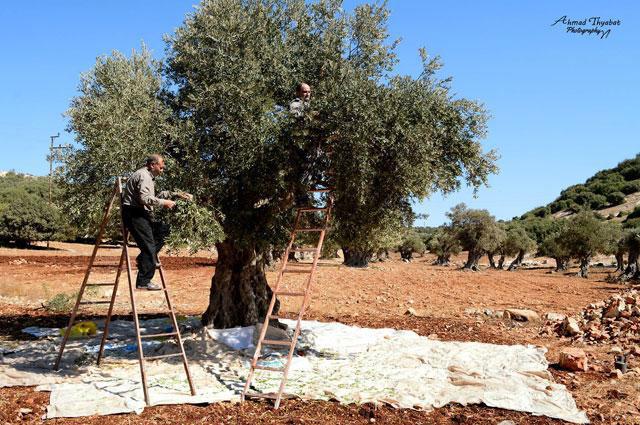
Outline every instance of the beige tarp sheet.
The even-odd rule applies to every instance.
[[[564,386],[554,383],[548,371],[543,347],[435,341],[408,331],[388,329],[366,329],[334,323],[303,322],[302,332],[293,361],[286,392],[307,399],[335,400],[344,403],[384,402],[396,407],[430,409],[456,402],[461,404],[482,403],[490,406],[548,416],[576,423],[588,423],[585,413],[578,409],[571,395]],[[105,364],[99,368],[92,363],[100,339],[76,340],[65,354],[63,372],[55,373],[50,370],[61,338],[51,336],[13,346],[0,345],[0,386],[37,385],[37,389],[52,392],[46,418],[97,415],[143,411],[144,404],[135,347],[131,345],[131,322],[112,323],[114,339],[110,340]],[[148,362],[147,373],[152,404],[204,403],[225,400],[238,400],[253,349],[252,341],[253,327],[202,331],[184,337],[198,396],[190,396],[180,360]],[[281,373],[258,371],[254,383],[255,390],[267,392],[276,391]],[[145,351],[152,355],[174,352],[176,347],[171,341],[146,344]],[[263,365],[277,366],[282,364],[284,354],[274,350],[261,361]],[[165,329],[168,323],[156,319],[143,323],[149,332]]]

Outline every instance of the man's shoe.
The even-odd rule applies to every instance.
[[[136,289],[141,289],[155,291],[160,290],[163,288],[161,286],[155,283],[151,282],[145,285],[136,285]]]

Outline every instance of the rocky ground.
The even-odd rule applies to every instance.
[[[551,273],[552,261],[537,258],[528,268],[512,272],[490,270],[463,272],[454,267],[431,266],[433,258],[427,255],[407,264],[396,258],[386,262],[374,263],[367,269],[353,269],[342,266],[339,260],[322,262],[308,318],[371,327],[389,327],[413,330],[422,335],[444,340],[475,341],[503,344],[533,344],[549,348],[547,356],[555,379],[569,388],[579,406],[586,411],[593,423],[640,423],[640,394],[638,345],[639,295],[626,286],[605,281],[613,268],[594,267],[589,279],[575,278],[575,269],[565,273]],[[147,409],[141,416],[128,415],[51,421],[63,423],[228,423],[249,424],[376,423],[497,424],[504,420],[525,424],[548,424],[562,421],[480,406],[451,405],[431,412],[420,412],[371,406],[341,406],[335,403],[288,400],[281,409],[274,411],[266,403],[252,402],[239,405],[226,403],[204,406],[168,406]],[[28,338],[19,331],[29,325],[65,326],[68,315],[47,311],[44,307],[59,293],[72,294],[80,285],[91,247],[71,244],[53,244],[53,250],[28,250],[0,249],[0,339]],[[204,252],[195,257],[163,257],[175,305],[181,314],[198,314],[204,310],[216,260]],[[28,388],[0,388],[0,423],[38,422],[49,396]],[[115,274],[105,265],[117,261],[118,250],[102,252],[97,280],[112,278]],[[140,293],[141,309],[150,315],[160,310],[154,293]],[[120,291],[116,314],[127,314],[130,306],[125,291]],[[627,373],[616,373],[614,357],[626,354]],[[282,310],[293,312],[297,307],[285,303]],[[566,370],[557,363],[564,359]],[[267,276],[273,282],[275,271]],[[99,313],[87,312],[87,318]]]

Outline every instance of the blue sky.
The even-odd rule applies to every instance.
[[[640,3],[633,1],[497,1],[424,1],[394,0],[387,2],[391,10],[390,30],[393,37],[400,37],[398,73],[417,75],[419,71],[418,48],[424,46],[432,54],[441,56],[445,66],[442,73],[453,77],[453,88],[458,95],[483,102],[491,114],[488,137],[483,141],[485,148],[498,148],[500,173],[489,178],[491,187],[481,189],[475,199],[467,188],[445,198],[439,195],[416,205],[416,210],[430,215],[429,219],[416,224],[438,225],[445,221],[444,212],[460,201],[474,208],[485,208],[501,219],[508,219],[554,199],[561,189],[584,180],[599,169],[609,168],[639,152],[640,118]],[[194,0],[112,0],[105,2],[78,0],[39,1],[29,2],[5,1],[0,9],[0,36],[3,59],[0,76],[5,85],[0,92],[0,170],[15,170],[40,175],[48,173],[47,155],[50,135],[61,133],[55,143],[70,143],[74,137],[65,131],[66,121],[62,115],[76,91],[80,73],[91,69],[97,56],[117,50],[127,53],[144,42],[159,59],[164,55],[163,35],[171,33],[193,9]],[[573,21],[597,17],[621,21],[604,40],[597,36],[567,33],[565,24],[550,25],[564,15]],[[347,8],[358,1],[346,1]]]

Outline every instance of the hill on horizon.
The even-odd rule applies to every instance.
[[[633,158],[622,161],[616,167],[599,171],[582,183],[573,185],[561,191],[559,197],[547,205],[538,207],[523,214],[521,220],[532,216],[541,217],[552,216],[558,218],[570,216],[582,210],[588,209],[595,211],[604,218],[619,221],[623,221],[629,218],[635,218],[636,215],[640,216],[640,153]]]

